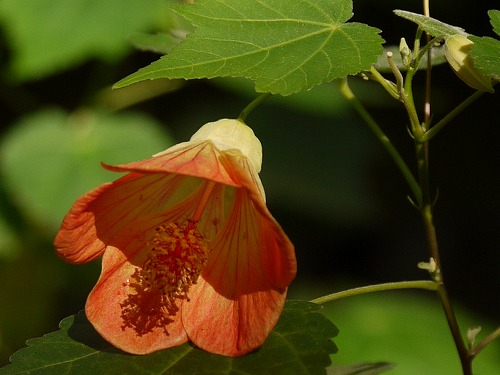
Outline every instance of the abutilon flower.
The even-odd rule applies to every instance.
[[[102,269],[100,278],[88,297],[85,309],[88,319],[102,336],[113,345],[129,353],[144,354],[179,345],[191,340],[195,345],[207,351],[228,356],[243,355],[261,346],[279,318],[285,302],[287,288],[296,274],[296,262],[293,245],[266,207],[263,187],[259,178],[262,156],[260,143],[249,127],[237,120],[223,119],[203,126],[188,142],[178,144],[146,160],[117,166],[103,165],[107,170],[128,173],[112,183],[104,184],[78,199],[65,218],[55,240],[55,247],[59,256],[69,263],[85,263],[102,256]]]

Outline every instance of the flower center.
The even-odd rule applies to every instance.
[[[187,299],[187,293],[191,285],[195,284],[208,258],[208,251],[202,234],[196,232],[195,223],[189,222],[183,226],[173,223],[161,225],[155,229],[155,234],[149,243],[151,250],[142,267],[142,283],[145,290],[156,289],[164,296],[167,310],[169,315],[173,315],[177,312],[176,299]]]
[[[124,285],[133,290],[121,304],[122,310],[123,328],[128,327],[133,328],[140,335],[150,332],[155,328],[160,327],[166,330],[166,326],[173,320],[169,317],[176,315],[179,309],[177,304],[180,299],[188,299],[187,294],[191,286],[196,283],[207,261],[209,252],[203,235],[196,231],[196,223],[188,220],[187,224],[170,223],[156,227],[154,235],[146,245],[150,249],[142,267],[138,267]]]

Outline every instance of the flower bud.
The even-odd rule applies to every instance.
[[[412,53],[405,39],[406,38],[401,38],[399,47],[399,51],[402,58],[403,64],[407,68],[410,64],[412,59]]]
[[[455,34],[446,39],[444,48],[445,50],[445,56],[453,70],[461,80],[471,87],[477,90],[490,92],[494,92],[492,85],[491,78],[484,75],[481,71],[474,67],[474,62],[469,54],[472,46],[474,43],[464,36],[459,34]]]
[[[210,139],[214,144],[218,150],[223,151],[233,149],[237,149],[250,160],[257,173],[261,171],[262,157],[262,147],[260,142],[250,127],[249,127],[241,121],[234,119],[222,119],[217,121],[208,123],[204,125],[191,137],[191,141]]]

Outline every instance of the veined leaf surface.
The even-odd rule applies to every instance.
[[[352,16],[352,0],[237,0],[198,0],[193,4],[180,6],[175,9],[197,29],[166,56],[118,82],[115,87],[123,87],[146,79],[167,78],[211,78],[224,76],[249,78],[255,81],[257,91],[285,95],[309,89],[316,85],[369,69],[380,54],[383,40],[379,35],[380,30],[360,23],[346,23]]]

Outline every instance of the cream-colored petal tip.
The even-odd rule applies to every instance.
[[[211,140],[217,148],[221,151],[236,149],[249,159],[258,174],[261,170],[262,158],[262,147],[260,141],[255,135],[252,129],[242,122],[235,119],[222,119],[217,121],[208,123],[204,125],[191,137],[191,141]]]

